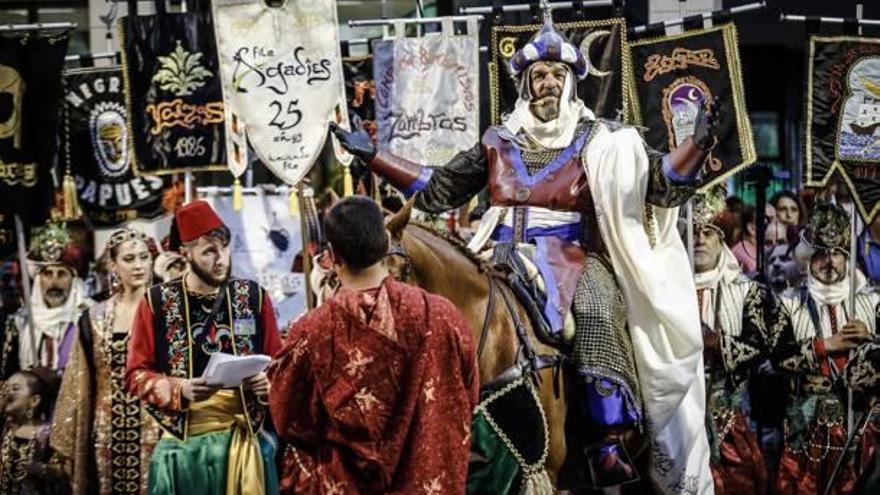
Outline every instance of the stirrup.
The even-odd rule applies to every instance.
[[[631,483],[639,481],[640,477],[627,451],[619,439],[615,438],[587,446],[583,453],[586,455],[593,489],[599,489]]]

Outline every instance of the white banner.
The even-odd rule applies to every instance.
[[[232,276],[256,281],[270,293],[278,318],[279,330],[285,331],[291,322],[306,311],[306,290],[304,274],[291,272],[294,260],[303,247],[299,217],[290,217],[288,209],[288,197],[284,195],[272,195],[259,194],[243,196],[243,208],[237,212],[233,207],[231,196],[209,196],[205,198],[213,207],[232,233],[231,246]]]
[[[467,34],[455,35],[452,19],[446,18],[441,23],[443,32],[430,34],[417,38],[405,38],[405,26],[401,23],[394,24],[395,38],[374,42],[374,69],[376,89],[376,110],[379,132],[379,147],[393,154],[424,165],[444,165],[458,152],[471,148],[479,140],[479,101],[478,30],[476,17],[467,21]]]
[[[268,7],[263,0],[213,0],[213,8],[226,112],[227,148],[230,170],[238,177],[247,167],[246,136],[257,156],[277,176],[291,186],[298,183],[318,158],[328,133],[328,123],[348,121],[337,26],[336,0],[307,0],[285,1],[278,7]]]

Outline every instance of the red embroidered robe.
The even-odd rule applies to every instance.
[[[279,436],[294,446],[287,451],[283,466],[282,493],[311,494],[443,494],[464,493],[469,454],[471,413],[478,400],[479,381],[471,332],[461,314],[449,301],[388,277],[378,290],[359,292],[344,289],[315,310],[293,324],[286,345],[268,371],[272,386],[270,409]]]

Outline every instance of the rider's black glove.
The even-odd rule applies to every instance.
[[[342,147],[349,153],[355,156],[361,160],[367,165],[371,163],[377,152],[376,148],[369,134],[365,131],[361,129],[354,132],[347,131],[334,122],[330,122],[330,130],[336,137],[339,141]]]

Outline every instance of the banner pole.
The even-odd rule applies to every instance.
[[[857,209],[855,199],[853,197],[851,220],[851,231],[849,265],[850,281],[849,308],[850,306],[850,319],[857,318],[856,307],[857,278],[856,273],[858,269],[857,264]],[[851,388],[847,386],[847,434],[852,435],[854,424],[853,393]],[[850,350],[849,359],[854,356],[854,351]]]
[[[34,325],[31,302],[31,286],[29,276],[29,271],[27,261],[27,251],[25,239],[24,225],[19,215],[15,213],[14,218],[18,250],[25,314],[27,315],[28,331],[28,336],[33,354],[33,362],[39,363],[39,357],[34,332],[35,327]]]
[[[686,215],[687,223],[686,230],[687,251],[692,271],[695,273],[694,246],[695,242],[695,234],[693,226],[693,200],[691,197],[686,204]]]

